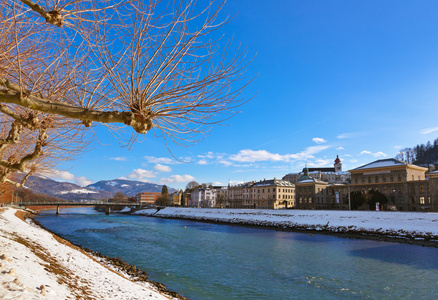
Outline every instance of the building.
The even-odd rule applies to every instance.
[[[295,206],[295,186],[291,183],[287,181],[274,178],[275,179],[256,182],[254,181],[228,187],[228,202],[230,207],[235,208],[249,208],[270,209],[291,208]]]
[[[181,206],[183,193],[182,192],[181,190],[170,194],[168,194],[168,201],[167,205],[174,206]]]
[[[388,199],[387,209],[402,211],[415,211],[430,210],[437,211],[433,199],[437,199],[437,193],[436,182],[438,179],[432,172],[427,180],[426,175],[427,168],[409,164],[392,158],[388,159],[378,160],[351,170],[351,180],[350,191],[358,191],[365,193],[370,190],[376,190],[386,195]]]
[[[216,207],[217,193],[216,189],[210,188],[199,188],[191,192],[190,202],[189,202],[188,206],[192,207],[207,208],[211,208]]]
[[[317,168],[305,168],[309,176],[316,180],[321,181],[332,183],[335,182],[341,182],[346,183],[350,182],[351,177],[349,172],[342,171],[342,165],[341,161],[338,155],[334,162],[334,168],[329,167]],[[304,175],[304,168],[303,171],[298,173],[290,173],[285,176],[281,179],[294,183],[298,182],[299,178]]]
[[[426,175],[427,168],[414,165],[390,158],[376,161],[369,163],[349,171],[351,175],[351,183],[324,183],[309,177],[304,180],[300,180],[295,184],[297,195],[297,208],[316,209],[349,209],[350,199],[351,193],[358,192],[367,197],[373,191],[377,191],[386,197],[385,203],[381,203],[381,209],[386,210],[409,211],[438,211],[438,172],[432,172]]]
[[[143,193],[138,193],[136,197],[138,203],[142,204],[143,205],[154,205],[156,204],[156,200],[161,196],[161,193],[153,192],[141,192]]]

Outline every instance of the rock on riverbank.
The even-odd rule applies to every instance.
[[[23,212],[10,208],[0,208],[0,299],[171,299],[172,297],[160,293],[155,286],[147,282],[135,282],[129,279],[129,275],[117,272],[101,264],[94,258],[79,248],[71,245],[66,241],[55,236],[43,229],[24,221],[15,215]]]

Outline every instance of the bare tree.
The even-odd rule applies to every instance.
[[[241,84],[245,66],[245,51],[233,49],[229,43],[224,44],[215,31],[225,23],[217,22],[218,14],[225,2],[210,2],[200,9],[193,0],[179,0],[166,3],[155,0],[47,0],[39,4],[30,0],[0,0],[0,116],[2,124],[0,140],[0,182],[9,182],[18,186],[23,184],[28,175],[66,159],[74,157],[84,149],[89,141],[87,133],[93,122],[104,125],[117,134],[123,126],[132,127],[132,135],[122,140],[129,145],[136,141],[139,134],[144,134],[151,130],[168,140],[184,145],[198,141],[211,125],[219,123],[235,114],[235,109],[245,101],[239,97],[247,83]],[[10,175],[17,171],[25,172],[26,176],[19,182],[10,179]]]

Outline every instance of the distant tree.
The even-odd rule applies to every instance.
[[[366,202],[366,199],[364,195],[361,191],[354,191],[350,193],[351,208],[352,210],[356,210]]]
[[[164,195],[164,194],[167,195],[168,193],[168,189],[166,185],[163,185],[161,194]]]
[[[181,195],[181,206],[185,206],[185,201],[186,193],[184,191],[180,191],[182,192]]]
[[[388,199],[386,195],[377,190],[370,190],[368,193],[367,202],[370,210],[375,210],[377,201],[379,203],[380,203],[381,206],[386,204],[388,203]]]
[[[190,181],[186,186],[186,191],[188,190],[190,192],[196,189],[200,186],[198,182],[194,181]]]
[[[162,205],[167,205],[168,203],[168,189],[166,185],[163,185],[161,195],[157,200],[157,204]]]

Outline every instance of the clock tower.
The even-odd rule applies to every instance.
[[[335,162],[334,165],[335,173],[340,172],[342,172],[342,166],[341,159],[340,161],[338,154],[337,157],[334,162]]]

